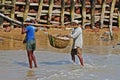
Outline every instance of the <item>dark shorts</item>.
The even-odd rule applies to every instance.
[[[72,49],[71,52],[72,55],[82,54],[82,49],[80,48],[75,48],[77,49]]]
[[[33,50],[33,52],[36,48],[36,41],[34,40],[29,40],[31,41],[27,41],[26,44],[26,50]]]

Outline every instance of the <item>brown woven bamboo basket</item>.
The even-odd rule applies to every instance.
[[[55,36],[48,34],[48,38],[51,46],[57,48],[65,48],[69,45],[70,39],[65,39],[59,38]]]

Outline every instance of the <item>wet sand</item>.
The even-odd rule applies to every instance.
[[[93,30],[89,29],[85,29],[87,30],[83,30],[83,38],[84,42],[83,40],[84,44],[83,45],[84,49],[88,47],[92,47],[92,45],[94,49],[94,47],[98,47],[102,46],[100,47],[104,46],[102,47],[109,46],[117,46],[117,44],[120,40],[120,30],[113,31],[113,33],[117,35],[117,37],[114,37],[114,41],[113,39],[112,41],[108,39],[109,40],[103,40],[101,39],[101,35],[106,31],[108,31],[108,29],[102,29],[98,32],[96,34]],[[22,43],[22,42],[24,38],[26,36],[21,34],[21,30],[20,28],[16,28],[16,29],[11,30],[11,32],[5,32],[2,30],[0,30],[0,50],[25,50],[25,44]],[[37,46],[36,50],[39,51],[53,51],[65,53],[69,53],[71,49],[71,47],[72,39],[70,43],[66,48],[62,49],[58,49],[51,46],[48,40],[48,33],[51,34],[69,34],[70,32],[70,30],[64,30],[63,28],[63,30],[51,28],[51,29],[46,30],[48,31],[38,30],[38,32],[36,32],[36,40]]]

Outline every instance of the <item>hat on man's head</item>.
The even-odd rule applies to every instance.
[[[32,19],[28,18],[24,21],[27,22],[31,22],[31,20]]]
[[[75,20],[72,22],[78,24],[80,22],[77,20]]]

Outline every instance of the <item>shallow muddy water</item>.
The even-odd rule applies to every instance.
[[[83,67],[81,67],[78,61],[78,58],[76,58],[76,64],[72,64],[70,56],[70,54],[62,54],[58,52],[44,51],[36,51],[35,54],[37,58],[38,68],[29,69],[28,64],[26,53],[26,51],[20,50],[8,51],[0,51],[0,79],[3,80],[62,80],[84,80],[120,80],[119,74],[120,72],[120,55],[118,54],[110,54],[109,52],[106,54],[101,54],[85,53],[85,51],[83,55],[85,66]]]

